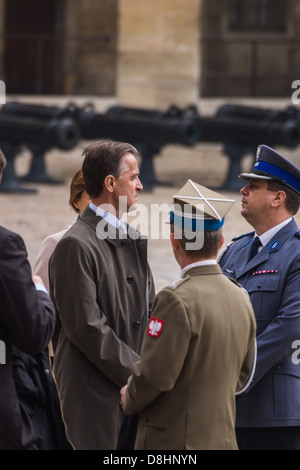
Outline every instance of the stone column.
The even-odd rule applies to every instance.
[[[199,82],[200,10],[202,0],[119,0],[119,23],[118,64],[116,93],[119,104],[140,107],[152,107],[163,109],[172,104],[176,104],[183,107],[195,103],[198,99]]]

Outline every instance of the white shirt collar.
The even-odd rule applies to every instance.
[[[282,222],[276,226],[265,232],[261,235],[260,234],[259,238],[262,244],[262,246],[265,246],[275,235],[279,230],[289,223],[292,219],[292,217],[290,217]],[[255,231],[254,237],[255,239],[255,236],[258,236]]]
[[[125,231],[127,230],[126,228],[126,224],[123,218],[119,219],[113,214],[105,210],[100,206],[97,206],[91,202],[90,201],[89,206],[96,214],[97,215],[105,219],[109,223],[116,228],[121,228]]]
[[[183,277],[186,272],[191,269],[195,267],[208,265],[212,265],[217,264],[217,261],[214,259],[207,259],[209,260],[205,260],[192,263],[186,266],[181,270],[180,277]]]

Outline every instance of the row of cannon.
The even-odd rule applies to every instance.
[[[15,158],[26,148],[33,154],[28,174],[21,179],[27,182],[58,184],[62,182],[51,177],[47,171],[45,157],[48,151],[54,148],[66,151],[75,148],[81,140],[110,139],[129,142],[138,148],[142,156],[140,172],[144,188],[150,190],[161,181],[156,178],[153,161],[155,156],[159,155],[163,147],[172,144],[190,147],[200,143],[223,143],[223,153],[229,160],[228,169],[224,179],[223,189],[231,191],[239,190],[239,183],[236,177],[241,171],[241,160],[247,154],[255,155],[257,146],[262,143],[272,147],[281,146],[294,149],[300,142],[300,111],[292,106],[279,110],[229,104],[222,105],[213,116],[202,116],[194,105],[184,108],[173,105],[165,110],[135,108],[120,106],[112,106],[104,113],[97,112],[92,104],[87,104],[81,107],[71,103],[64,107],[30,104],[14,101],[10,101],[3,105],[0,112],[0,146],[7,157],[7,165],[0,188],[0,192],[30,192],[35,191],[22,186],[15,170]]]

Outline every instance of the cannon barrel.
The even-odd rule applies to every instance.
[[[265,121],[259,122],[242,120],[237,118],[213,117],[197,117],[196,120],[198,126],[199,136],[199,142],[218,142],[226,144],[231,143],[242,146],[256,145],[257,146],[262,143],[272,146],[284,146],[292,148],[297,146],[300,141],[300,128],[295,121],[291,120],[284,122],[269,122]]]
[[[300,114],[298,109],[294,106],[290,106],[282,110],[267,108],[252,107],[244,105],[238,105],[227,103],[219,108],[216,114],[217,117],[228,117],[247,120],[257,121],[261,121],[265,120],[269,122],[284,122],[288,120],[295,120],[299,125],[300,118]]]
[[[173,143],[187,145],[187,146],[194,145],[198,139],[198,133],[196,125],[192,118],[181,118],[154,111],[114,106],[107,111],[102,115],[93,111],[82,111],[78,117],[78,122],[81,132],[82,137],[86,139],[109,138],[116,140],[128,141],[134,144],[154,145],[159,146]]]
[[[74,114],[75,110],[74,106],[71,104],[64,108],[56,106],[49,106],[37,104],[30,104],[14,101],[10,101],[3,105],[1,109],[1,113],[11,115],[22,117],[30,117],[45,121],[47,121],[53,118],[61,119],[62,118],[74,118]]]
[[[25,143],[29,146],[67,149],[75,146],[79,138],[88,140],[109,139],[129,142],[138,147],[142,156],[141,174],[150,187],[159,183],[154,176],[153,157],[159,153],[161,147],[170,144],[190,146],[203,142],[224,144],[224,153],[230,158],[230,166],[226,185],[227,189],[236,189],[232,182],[240,171],[240,162],[242,157],[249,152],[255,154],[257,146],[262,143],[272,146],[296,147],[300,141],[300,114],[295,107],[290,107],[285,110],[276,110],[228,104],[222,105],[213,117],[201,116],[194,105],[184,110],[174,105],[166,110],[147,109],[116,106],[111,107],[103,114],[96,112],[92,104],[87,104],[81,108],[71,103],[64,108],[16,102],[12,101],[3,106],[0,113],[0,140],[14,144]],[[44,176],[39,172],[39,180],[45,180]]]
[[[57,119],[53,118],[46,121],[42,121],[31,117],[23,117],[0,113],[0,142],[9,142],[13,144],[24,144],[37,146],[39,145],[46,148],[56,147],[63,150],[67,150],[72,148],[77,144],[79,137],[78,128],[72,119],[68,118]]]
[[[3,106],[1,112],[7,115],[11,115],[41,119],[66,118],[68,117],[74,120],[78,126],[81,138],[91,140],[105,138],[136,143],[148,144],[161,146],[170,143],[174,143],[186,145],[192,145],[196,143],[198,139],[198,135],[196,126],[193,120],[189,117],[176,115],[170,110],[164,111],[114,106],[109,109],[105,114],[101,114],[95,111],[92,105],[86,105],[82,109],[71,103],[65,108],[61,108],[54,106],[48,107],[44,105],[29,104],[12,101]]]

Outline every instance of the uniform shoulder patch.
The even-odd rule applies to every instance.
[[[162,331],[164,320],[156,317],[151,317],[148,325],[147,334],[150,336],[157,338],[159,337]]]

